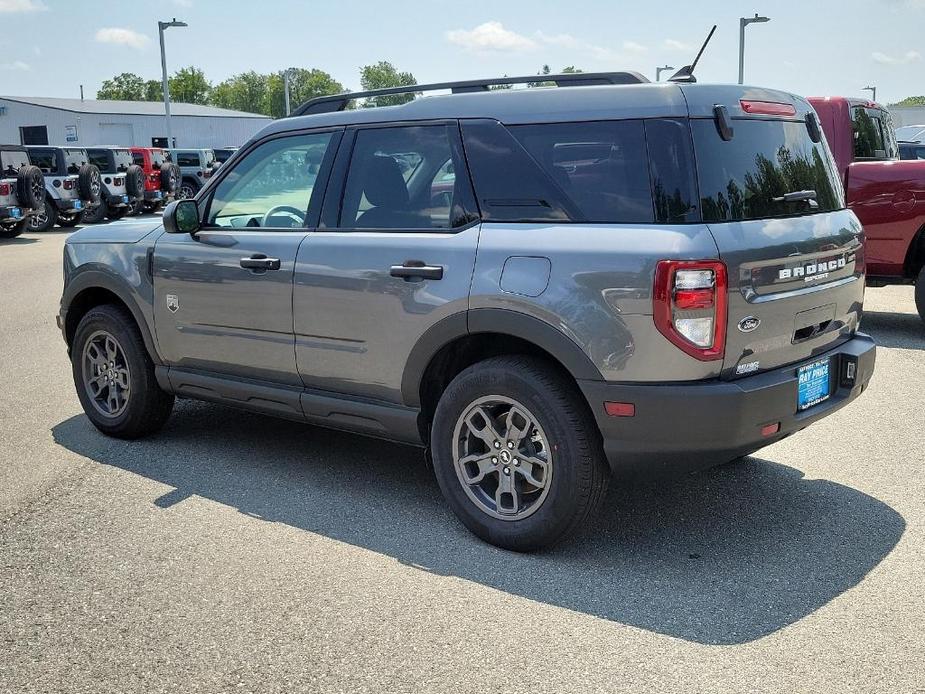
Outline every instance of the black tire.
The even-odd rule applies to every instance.
[[[145,175],[144,170],[139,166],[133,163],[126,171],[125,177],[127,193],[131,199],[144,199],[145,181]]]
[[[57,223],[59,227],[66,228],[72,228],[83,222],[83,212],[77,211],[79,212],[66,213],[60,213],[58,216]]]
[[[102,194],[102,189],[101,174],[98,167],[92,164],[83,164],[78,171],[78,191],[80,199],[86,203],[94,205],[100,202]]]
[[[139,200],[131,205],[129,215],[136,216],[141,214],[146,211],[146,204],[144,200]]]
[[[109,208],[106,216],[108,220],[114,221],[121,219],[125,217],[132,211],[132,207],[126,206],[127,207]]]
[[[38,213],[31,215],[26,221],[26,228],[29,232],[38,233],[45,232],[53,228],[58,218],[58,212],[57,207],[54,202],[50,197],[46,196],[43,203],[43,209]]]
[[[174,396],[160,389],[155,377],[153,363],[146,349],[139,329],[130,313],[121,306],[109,304],[94,307],[83,316],[76,330],[71,348],[72,372],[79,399],[87,416],[97,429],[109,436],[127,439],[139,438],[157,432],[169,418],[174,402]],[[97,409],[89,387],[85,382],[85,369],[90,368],[85,355],[86,342],[102,331],[114,336],[123,355],[128,373],[129,393],[123,410],[115,416],[107,416]]]
[[[101,200],[97,205],[87,208],[83,213],[82,221],[86,224],[95,224],[103,222],[109,213],[109,209],[105,200]]]
[[[186,199],[195,197],[201,187],[198,181],[190,177],[184,177],[181,182],[176,194],[176,199]]]
[[[598,428],[575,384],[548,363],[529,356],[493,357],[469,367],[456,376],[443,393],[436,410],[431,433],[431,446],[438,483],[451,509],[468,529],[485,541],[506,549],[523,552],[551,546],[573,533],[596,511],[605,496],[609,473]],[[469,494],[457,473],[453,447],[459,445],[456,435],[457,423],[478,399],[496,396],[512,399],[529,410],[550,441],[551,479],[546,495],[526,517],[510,520],[494,517],[479,507]]]
[[[924,265],[918,276],[915,286],[915,301],[918,312],[922,320],[925,321],[925,267]]]
[[[46,196],[44,176],[40,168],[33,165],[29,165],[21,168],[17,176],[17,194],[18,202],[21,207],[37,210],[43,206]]]
[[[14,224],[10,224],[0,225],[0,239],[11,239],[19,236],[25,229],[25,224],[22,222],[18,222]]]
[[[161,166],[161,190],[169,195],[175,194],[180,184],[182,177],[181,169],[176,164],[170,163],[166,163]]]

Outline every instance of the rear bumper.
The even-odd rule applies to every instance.
[[[26,217],[26,210],[17,206],[0,206],[0,220],[20,220]]]
[[[108,195],[106,200],[109,207],[120,207],[127,206],[132,200],[131,196],[121,195]]]
[[[87,207],[80,199],[75,198],[73,199],[57,199],[55,202],[57,209],[62,212],[81,211]]]
[[[800,430],[839,409],[859,396],[867,386],[874,370],[876,349],[874,340],[859,332],[854,338],[834,349],[814,356],[808,362],[831,357],[829,399],[804,411],[797,411],[797,370],[800,363],[732,381],[717,381],[662,385],[618,384],[596,381],[578,381],[592,409],[603,438],[605,453],[614,471],[663,472],[696,470],[723,463],[761,448]],[[609,401],[635,404],[635,415],[628,417],[612,417],[605,413],[603,403]],[[762,427],[780,423],[780,430],[768,436],[762,435]],[[849,363],[855,363],[855,378],[849,381],[846,376]]]
[[[145,201],[151,203],[155,203],[165,201],[168,199],[168,194],[160,190],[145,190],[144,197]]]

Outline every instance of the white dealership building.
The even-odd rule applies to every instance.
[[[0,96],[0,144],[44,144],[82,146],[109,145],[132,146],[167,146],[165,109],[163,102],[147,102],[35,97]],[[268,116],[195,104],[171,103],[171,129],[177,147],[202,148],[239,146],[272,120]]]

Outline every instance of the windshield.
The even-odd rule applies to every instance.
[[[703,220],[707,222],[746,220],[826,212],[844,208],[843,192],[831,156],[823,142],[813,143],[804,122],[768,120],[735,120],[733,138],[727,141],[721,138],[712,119],[691,120],[697,161]],[[784,194],[815,190],[815,204],[805,199],[788,201],[783,199]]]
[[[3,176],[16,176],[22,167],[29,165],[30,161],[27,153],[20,151],[2,151],[0,154],[0,166]]]
[[[898,158],[898,148],[890,114],[884,110],[863,106],[855,106],[852,111],[853,134],[855,145],[855,158],[860,159],[892,160]]]

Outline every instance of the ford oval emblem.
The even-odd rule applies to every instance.
[[[759,327],[761,320],[753,316],[748,316],[739,321],[738,326],[738,330],[744,333],[750,333]]]

